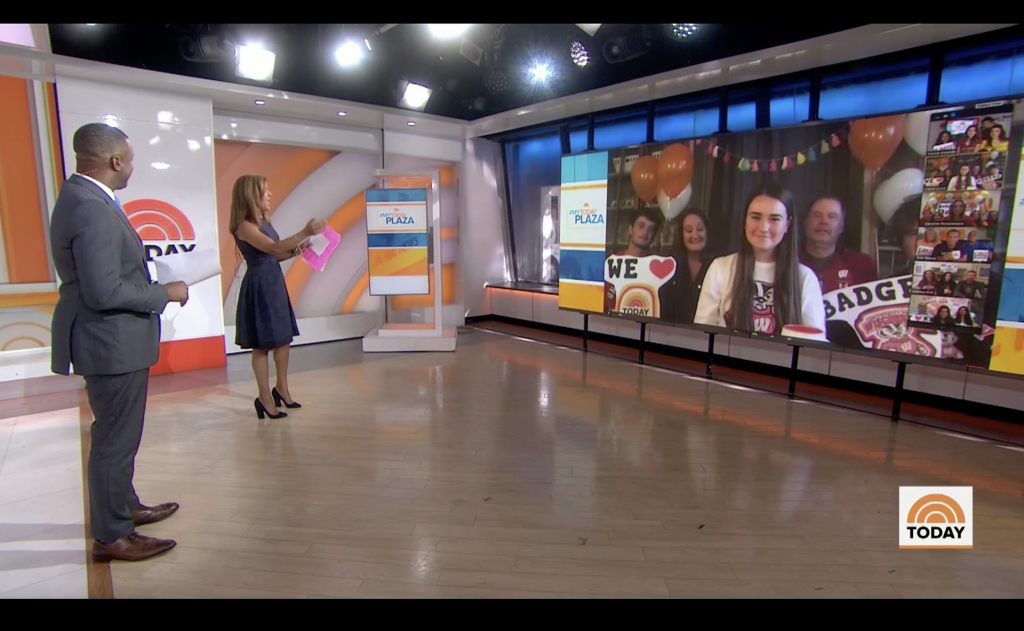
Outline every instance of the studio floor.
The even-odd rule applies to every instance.
[[[180,502],[181,511],[165,522],[139,529],[143,534],[176,539],[178,548],[153,561],[109,565],[114,598],[1024,598],[1024,449],[734,386],[489,331],[463,329],[455,354],[363,355],[358,340],[293,349],[292,394],[305,406],[281,420],[256,420],[248,356],[232,356],[227,370],[159,377],[152,382],[144,439],[136,464],[135,485],[144,503]],[[83,520],[80,443],[72,439],[89,421],[83,395],[72,393],[19,403],[22,413],[0,421],[0,598],[102,596],[103,569],[86,562]],[[975,536],[974,550],[898,551],[898,487],[902,485],[974,486]],[[39,455],[45,444],[61,444],[65,458]]]

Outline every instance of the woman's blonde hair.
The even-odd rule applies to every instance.
[[[233,187],[229,228],[231,235],[235,233],[242,222],[250,221],[259,227],[263,218],[262,200],[267,188],[267,181],[266,176],[251,174],[238,177]]]

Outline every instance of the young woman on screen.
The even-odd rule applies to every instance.
[[[710,223],[705,213],[698,209],[690,208],[683,211],[679,218],[680,246],[675,257],[680,267],[670,283],[663,288],[662,294],[670,298],[663,303],[661,319],[671,322],[688,324],[692,323],[701,289],[711,258],[708,247]]]
[[[826,329],[824,307],[819,281],[812,270],[798,262],[797,232],[792,195],[777,183],[767,182],[757,189],[746,204],[742,240],[739,252],[715,259],[709,266],[702,286],[694,323],[778,336],[786,325],[800,325],[817,331],[816,337],[823,340]]]

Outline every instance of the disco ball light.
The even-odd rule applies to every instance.
[[[588,65],[589,61],[589,55],[585,46],[581,42],[577,41],[571,44],[570,51],[570,55],[574,64],[580,67],[584,67]]]
[[[487,90],[494,94],[502,94],[508,87],[508,79],[504,72],[494,69],[492,69],[487,72],[484,79],[484,83]]]
[[[698,24],[671,24],[672,32],[678,39],[684,39],[696,33],[698,29]]]

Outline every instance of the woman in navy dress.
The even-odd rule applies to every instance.
[[[301,407],[290,395],[287,378],[290,343],[299,333],[280,262],[300,255],[308,246],[310,237],[323,231],[326,225],[323,220],[313,219],[297,234],[282,240],[268,220],[271,197],[266,178],[260,175],[243,175],[235,181],[232,198],[230,230],[246,263],[246,271],[240,286],[237,303],[235,345],[252,351],[252,366],[257,382],[259,395],[253,402],[258,418],[281,418],[288,415],[277,408],[282,404],[289,408]],[[269,387],[268,354],[273,353],[276,371],[276,388]]]

